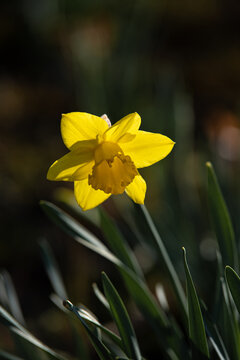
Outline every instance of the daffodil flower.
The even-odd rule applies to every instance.
[[[49,180],[64,181],[74,181],[74,191],[77,202],[84,211],[95,207],[107,199],[113,194],[121,194],[125,191],[130,198],[136,203],[143,204],[144,202],[146,190],[146,183],[139,173],[137,169],[149,166],[157,162],[167,156],[174,146],[174,142],[164,135],[147,132],[139,130],[141,119],[137,113],[133,113],[126,116],[112,126],[106,115],[100,117],[86,113],[78,112],[67,113],[62,115],[61,126],[61,132],[63,141],[70,152],[53,163],[48,171],[47,177]]]

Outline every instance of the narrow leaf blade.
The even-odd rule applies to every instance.
[[[46,214],[59,226],[66,232],[72,236],[77,242],[95,252],[101,256],[107,259],[115,265],[117,266],[131,295],[135,301],[140,310],[153,327],[155,331],[159,334],[159,329],[166,329],[168,322],[165,314],[158,305],[144,282],[139,278],[125,265],[110,251],[101,243],[99,239],[94,239],[94,241],[90,235],[87,240],[79,237],[78,224],[72,217],[56,206],[43,200],[40,205],[46,210]]]
[[[51,249],[47,241],[43,239],[40,243],[41,253],[42,251],[42,256],[46,271],[53,288],[56,293],[62,300],[68,298],[67,293],[61,276],[59,268],[53,254]]]
[[[25,354],[24,358],[31,360],[33,358],[37,360],[49,359],[56,360],[54,359],[61,360],[65,360],[67,359],[58,354],[47,346],[45,345],[32,335],[28,332],[24,332],[16,328],[10,328],[12,334],[16,343],[21,347]]]
[[[131,358],[135,360],[141,360],[141,356],[140,351],[135,333],[133,327],[126,309],[121,298],[120,297],[117,291],[105,273],[102,273],[102,279],[104,290],[104,292],[110,306],[111,312],[114,320],[118,328],[124,347],[126,354]]]
[[[19,338],[23,339],[25,343],[28,342],[35,347],[48,354],[51,358],[55,359],[64,360],[65,358],[54,351],[36,338],[26,329],[15,320],[5,309],[0,306],[0,322],[1,322],[10,329],[13,334],[18,338]]]
[[[105,327],[100,323],[99,322],[94,314],[88,310],[85,306],[79,305],[77,307],[78,311],[78,315],[88,323],[92,325],[92,326],[101,330],[108,336],[115,345],[122,349],[122,344],[121,340],[118,335],[115,334],[110,330]],[[53,294],[52,293],[51,298],[53,302],[58,308],[66,313],[67,311],[66,307],[64,307],[62,299],[57,296],[59,295]]]
[[[229,288],[234,301],[240,315],[240,278],[236,272],[229,266],[226,266],[225,270],[225,274],[227,282]]]
[[[14,355],[2,350],[0,350],[0,359],[13,360],[24,360],[24,359]]]
[[[223,263],[223,266],[229,265],[238,270],[238,262],[236,245],[234,232],[230,216],[224,199],[216,176],[215,172],[211,163],[207,161],[206,166],[207,166],[208,180],[208,193],[210,213],[215,231],[221,254]]]
[[[93,234],[82,225],[64,211],[55,205],[47,201],[40,201],[40,205],[48,217],[56,224],[71,236],[74,238],[79,237],[81,237],[91,244],[103,249],[107,249],[106,248],[102,242]]]
[[[188,266],[186,256],[186,252],[183,247],[183,256],[187,285],[188,312],[189,332],[189,336],[191,340],[193,345],[193,349],[194,359],[203,359],[203,355],[205,358],[209,358],[209,352],[204,325],[201,311],[200,306],[195,288]]]
[[[8,328],[13,326],[23,331],[26,331],[23,326],[16,321],[13,317],[13,316],[8,313],[1,305],[0,307],[0,322],[4,325],[8,327]]]
[[[220,278],[221,286],[222,297],[221,310],[221,316],[219,319],[219,325],[227,350],[229,354],[230,359],[236,360],[240,359],[239,336],[239,325],[236,316],[237,312],[233,308],[233,303],[224,278]]]
[[[145,205],[141,205],[141,208],[144,215],[146,221],[151,231],[156,244],[156,249],[160,258],[163,263],[170,280],[172,286],[180,307],[181,309],[181,314],[185,325],[187,323],[187,319],[186,298],[183,289],[178,276],[176,272],[172,262],[167,252],[163,242],[158,232],[148,211]]]
[[[109,217],[103,209],[101,209],[100,212],[101,225],[101,229],[102,229],[109,246],[113,252],[121,261],[138,275],[138,276],[143,277],[142,272],[133,252],[125,241],[121,234],[114,223]]]
[[[10,275],[7,271],[3,271],[0,275],[3,284],[2,285],[5,289],[4,294],[5,292],[6,296],[7,305],[10,311],[13,316],[20,324],[25,325],[25,321],[22,312],[17,294],[13,283]]]
[[[96,283],[93,283],[92,286],[93,290],[95,295],[102,304],[107,310],[110,310],[110,308],[106,298],[105,297],[98,287]]]
[[[96,335],[90,328],[84,319],[79,312],[79,309],[75,306],[69,301],[68,300],[64,302],[64,306],[75,314],[81,322],[85,329],[97,353],[101,360],[113,360],[113,357],[110,352],[107,348],[99,339]]]

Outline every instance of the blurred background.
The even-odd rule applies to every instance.
[[[76,207],[71,190],[73,184],[48,182],[45,177],[50,164],[67,152],[60,135],[61,113],[81,111],[99,115],[106,113],[113,123],[129,113],[136,111],[142,116],[142,129],[167,135],[176,142],[173,152],[160,163],[141,171],[148,184],[146,204],[156,223],[178,271],[182,272],[181,246],[186,245],[193,276],[203,298],[210,303],[208,286],[214,286],[215,256],[216,243],[212,233],[207,211],[205,162],[209,160],[213,162],[231,213],[238,240],[240,231],[240,190],[239,186],[240,164],[240,3],[234,0],[182,1],[173,0],[103,1],[71,0],[14,1],[0,0],[0,154],[0,213],[1,218],[0,267],[9,272],[16,287],[24,315],[31,330],[50,346],[72,353],[72,339],[64,315],[57,310],[49,299],[51,288],[43,267],[38,243],[43,237],[48,240],[60,265],[72,302],[82,302],[95,311],[98,307],[91,289],[92,282],[99,282],[101,270],[112,271],[112,265],[75,243],[48,220],[39,207],[40,199],[71,205],[87,225],[90,217],[97,225],[98,219],[97,209],[83,215]],[[107,200],[105,206],[129,238],[124,216],[132,207],[131,201],[124,195]],[[150,285],[160,280],[168,293],[166,278],[155,271],[156,259],[143,255],[141,248],[136,247],[137,256],[146,270]],[[0,347],[12,348],[8,335],[0,326]],[[101,236],[96,226],[91,229]]]

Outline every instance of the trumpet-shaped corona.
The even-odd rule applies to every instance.
[[[92,170],[92,174],[88,176],[88,183],[96,190],[100,189],[101,190],[108,194],[119,194],[123,193],[126,187],[132,182],[134,178],[138,173],[136,168],[134,164],[129,156],[125,156],[123,152],[120,147],[116,144],[111,142],[104,142],[98,145],[94,153],[95,163]]]
[[[146,184],[136,168],[146,167],[164,158],[172,149],[174,142],[167,137],[160,134],[150,133],[138,130],[140,125],[140,117],[137,113],[129,114],[112,126],[106,115],[99,117],[85,113],[70,113],[62,116],[61,125],[62,139],[70,152],[52,164],[48,171],[47,178],[51,180],[74,181],[74,189],[76,198],[80,207],[84,210],[91,209],[107,199],[111,195],[122,194],[124,191],[137,203],[143,204],[146,191]]]

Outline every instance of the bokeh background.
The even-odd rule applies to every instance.
[[[173,0],[103,1],[71,0],[13,1],[1,0],[0,5],[0,154],[0,213],[1,218],[0,267],[7,270],[13,279],[27,323],[34,333],[49,345],[74,354],[73,341],[63,314],[57,310],[48,298],[51,288],[43,267],[38,243],[43,237],[48,240],[59,263],[72,302],[83,302],[95,311],[99,309],[92,292],[91,283],[99,281],[101,270],[110,271],[115,276],[112,266],[94,254],[76,244],[49,221],[39,207],[39,200],[44,199],[59,203],[67,202],[72,205],[86,224],[89,217],[97,223],[97,209],[84,215],[76,207],[72,194],[72,184],[47,182],[46,173],[51,163],[66,153],[59,129],[61,113],[83,111],[98,115],[107,114],[113,123],[129,113],[136,111],[142,116],[142,129],[164,134],[176,141],[176,146],[165,160],[141,172],[146,179],[148,186],[146,205],[153,216],[176,267],[181,275],[181,245],[187,246],[192,274],[204,299],[211,304],[209,286],[214,286],[215,253],[216,243],[211,230],[207,209],[205,161],[213,162],[232,216],[236,233],[239,240],[240,190],[239,184],[240,174],[240,3],[234,0],[182,1]],[[124,222],[124,215],[133,204],[124,195],[108,200],[105,206],[134,245],[134,241]],[[137,255],[146,269],[150,284],[160,280],[168,293],[168,285],[164,275],[155,272],[156,260],[136,249]],[[7,333],[0,326],[0,347],[11,348],[11,343]],[[98,228],[91,229],[101,236]]]

